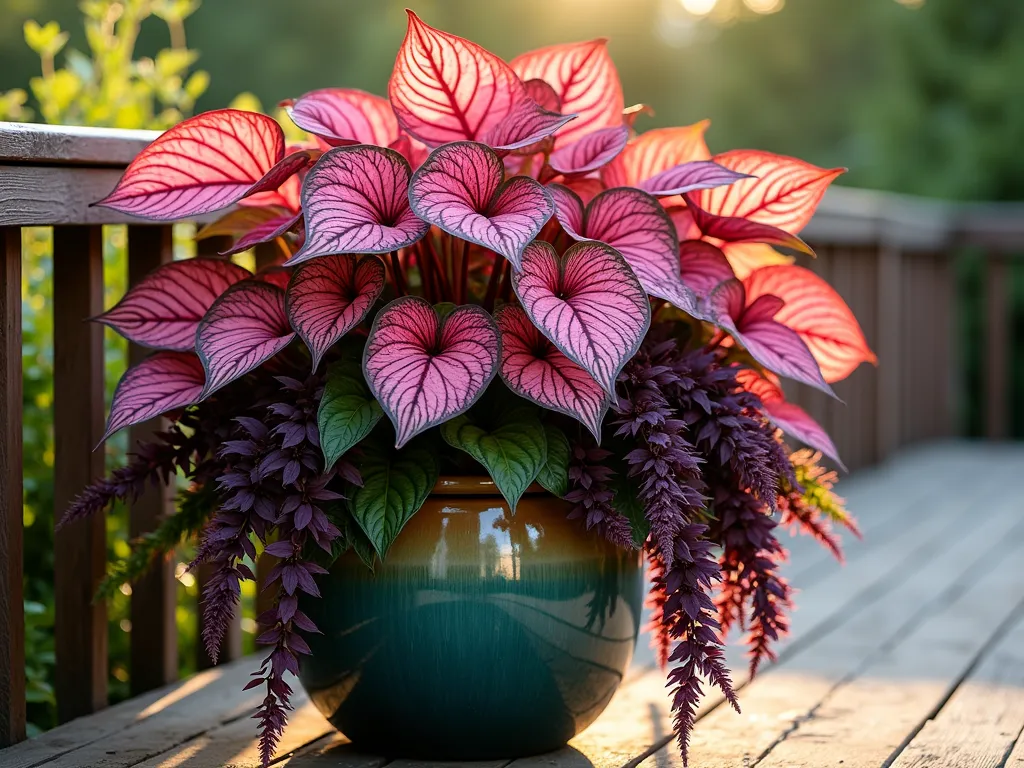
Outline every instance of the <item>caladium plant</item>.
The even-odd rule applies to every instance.
[[[704,139],[709,123],[637,133],[633,122],[649,109],[628,107],[605,40],[549,47],[506,62],[476,44],[432,28],[412,13],[385,98],[346,87],[316,90],[284,103],[309,142],[287,147],[281,127],[269,117],[235,110],[208,112],[170,129],[143,151],[100,205],[160,221],[202,215],[238,204],[205,231],[235,237],[231,252],[274,239],[282,246],[282,263],[254,275],[226,259],[198,258],[165,265],[130,290],[120,303],[97,319],[155,353],[125,373],[114,396],[106,435],[161,414],[175,422],[113,476],[86,490],[64,517],[68,521],[137,494],[148,479],[183,471],[192,481],[189,499],[212,499],[197,559],[215,568],[204,600],[204,638],[213,657],[259,545],[280,560],[261,586],[276,595],[275,606],[258,618],[271,653],[250,684],[267,689],[259,714],[264,765],[270,762],[284,726],[291,691],[285,677],[309,650],[301,634],[318,630],[297,607],[298,593],[319,594],[315,580],[332,558],[351,548],[372,567],[387,551],[443,472],[488,472],[512,509],[534,481],[571,503],[583,535],[603,535],[622,547],[643,549],[651,564],[654,643],[669,672],[679,743],[685,759],[703,677],[736,703],[721,649],[723,631],[738,624],[748,628],[752,670],[772,656],[771,641],[785,630],[790,593],[776,569],[785,554],[773,533],[777,505],[834,549],[827,520],[853,527],[824,482],[805,489],[796,477],[819,478],[809,454],[790,459],[783,432],[840,462],[832,440],[808,414],[785,399],[778,375],[825,391],[874,356],[843,298],[784,251],[814,255],[799,234],[838,171],[754,150],[711,154]]]

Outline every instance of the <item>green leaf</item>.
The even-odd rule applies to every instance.
[[[378,440],[371,440],[364,444],[363,455],[359,465],[364,485],[352,488],[348,507],[382,560],[403,527],[421,507],[437,481],[439,470],[435,452],[431,451],[423,441],[415,441],[399,451]]]
[[[527,488],[537,477],[546,460],[547,442],[544,427],[534,413],[526,409],[518,409],[500,415],[490,432],[475,424],[464,414],[441,425],[441,435],[450,445],[466,452],[484,466],[514,513],[518,501]]]
[[[353,375],[350,365],[336,364],[329,368],[324,391],[318,413],[318,422],[321,446],[325,461],[325,470],[330,469],[342,455],[366,437],[383,415],[380,405],[371,395],[359,370]]]
[[[628,519],[631,525],[633,542],[638,547],[642,547],[648,536],[650,529],[650,524],[646,517],[644,508],[639,499],[639,486],[636,478],[629,476],[624,465],[608,480],[613,492],[612,505],[617,511]]]
[[[547,444],[547,452],[546,459],[537,477],[537,482],[551,493],[560,498],[564,497],[568,491],[568,471],[571,454],[571,447],[567,437],[561,429],[551,423],[545,423],[544,427]]]
[[[331,553],[325,553],[318,546],[315,551],[315,561],[324,567],[329,569],[339,557],[351,548],[370,571],[374,571],[376,555],[372,544],[357,523],[344,502],[338,501],[326,504],[324,510],[329,520],[337,526],[341,533],[331,544]]]

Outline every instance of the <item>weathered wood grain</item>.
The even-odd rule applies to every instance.
[[[124,166],[131,162],[139,152],[161,134],[156,131],[150,131],[68,126],[53,126],[40,124],[0,122],[0,164],[32,162],[58,165],[75,164],[98,166],[109,165]]]

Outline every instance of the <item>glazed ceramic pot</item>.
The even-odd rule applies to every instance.
[[[629,667],[638,632],[642,598],[642,572],[639,552],[624,552],[566,517],[569,505],[538,488],[526,492],[513,516],[488,477],[442,478],[432,495],[397,537],[383,564],[372,574],[352,552],[345,554],[319,582],[323,599],[304,601],[303,607],[324,634],[308,636],[313,655],[303,659],[301,682],[319,710],[361,750],[383,755],[448,760],[510,758],[558,749],[602,713]]]

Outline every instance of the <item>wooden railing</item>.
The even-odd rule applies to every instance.
[[[128,224],[128,280],[130,284],[172,257],[171,227],[143,222],[89,204],[111,191],[125,166],[155,134],[0,123],[0,548],[0,747],[25,738],[24,626],[22,608],[22,460],[21,227],[53,226],[54,494],[57,518],[79,491],[103,472],[103,454],[93,450],[103,432],[103,334],[101,326],[83,320],[103,310],[102,224]],[[850,469],[878,462],[909,442],[958,435],[959,367],[954,323],[957,295],[953,255],[966,245],[984,249],[988,257],[986,326],[983,337],[972,341],[986,347],[986,421],[990,437],[1004,437],[1008,416],[1010,336],[1007,266],[1011,254],[1024,250],[1024,206],[954,205],[848,189],[835,189],[826,196],[818,215],[804,234],[820,256],[808,265],[828,279],[852,306],[880,360],[878,369],[864,366],[835,388],[845,405],[803,387],[789,393],[831,432]],[[59,720],[65,721],[105,706],[107,698],[106,606],[92,600],[106,557],[104,517],[63,528],[55,537],[56,687]],[[161,563],[132,590],[130,689],[134,695],[176,679],[175,578],[170,563]],[[130,508],[130,535],[146,532],[172,507],[169,493],[152,490]],[[237,627],[224,648],[226,658],[237,656],[240,646]],[[132,444],[159,426],[151,422],[131,429]],[[144,353],[132,346],[131,361]]]

